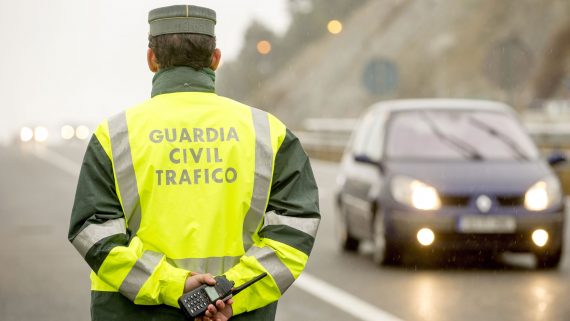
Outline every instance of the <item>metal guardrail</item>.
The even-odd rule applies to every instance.
[[[328,160],[339,161],[353,131],[357,124],[358,119],[346,118],[342,119],[326,118],[313,118],[307,119],[303,122],[303,129],[299,131],[294,132],[300,140],[305,150],[311,157]]]
[[[301,142],[305,150],[310,157],[333,161],[339,161],[350,137],[350,134],[332,133],[313,132],[303,131],[295,131],[295,133]]]

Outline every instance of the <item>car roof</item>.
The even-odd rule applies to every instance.
[[[500,102],[486,100],[468,99],[403,99],[401,100],[395,100],[381,101],[369,107],[369,112],[392,112],[416,110],[465,110],[492,111],[513,113],[513,109],[509,106]]]

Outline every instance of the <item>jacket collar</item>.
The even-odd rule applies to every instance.
[[[215,72],[209,68],[205,68],[198,71],[190,67],[182,66],[178,66],[158,71],[153,77],[151,97],[162,94],[178,92],[202,92],[215,93]]]

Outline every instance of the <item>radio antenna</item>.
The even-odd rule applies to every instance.
[[[238,287],[232,289],[232,296],[235,295],[236,295],[249,286],[254,283],[260,280],[266,276],[268,274],[264,272],[253,279],[245,283]]]

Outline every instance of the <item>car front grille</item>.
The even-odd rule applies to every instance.
[[[442,206],[457,207],[464,207],[468,206],[470,198],[469,196],[448,195],[440,195]]]
[[[524,203],[524,196],[518,195],[513,195],[509,196],[497,196],[497,201],[500,206],[505,207],[513,207],[522,206]]]
[[[447,207],[465,207],[469,206],[471,199],[475,199],[479,196],[461,195],[440,195],[441,205]],[[496,195],[494,197],[498,206],[503,207],[516,207],[524,205],[524,195]]]

